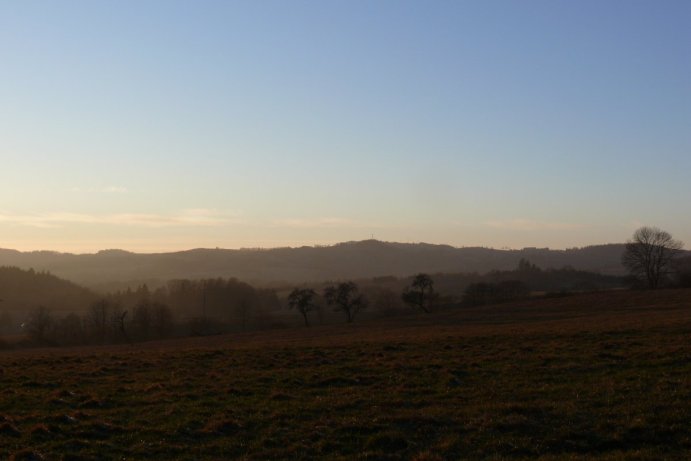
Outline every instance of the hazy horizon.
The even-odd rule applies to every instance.
[[[556,251],[597,246],[624,244],[624,241],[618,242],[611,242],[597,243],[579,246],[554,247],[538,246],[510,247],[506,246],[500,247],[496,247],[484,245],[453,245],[446,243],[427,242],[421,241],[416,242],[412,241],[406,242],[382,240],[376,239],[368,239],[344,241],[328,243],[322,243],[287,245],[280,246],[230,247],[207,247],[201,246],[182,248],[165,249],[158,251],[138,251],[125,248],[119,248],[113,247],[89,249],[85,251],[64,251],[47,248],[28,249],[24,249],[5,247],[0,247],[0,250],[10,250],[19,251],[23,253],[38,252],[50,252],[70,254],[84,255],[110,251],[122,251],[132,253],[145,254],[171,253],[198,250],[268,250],[289,248],[294,249],[305,247],[317,248],[324,247],[328,247],[345,244],[355,244],[374,240],[379,243],[388,244],[429,245],[433,245],[448,246],[461,249],[466,248],[485,248],[494,250],[509,251],[519,251],[534,248],[554,250]]]
[[[691,245],[691,214],[684,212],[682,201],[691,195],[691,27],[691,1],[594,1],[393,2],[165,1],[75,2],[22,1],[0,3],[0,160],[0,247],[28,251],[93,252],[110,248],[146,253],[205,248],[263,248],[328,244],[369,239],[499,248],[548,247],[554,249],[623,242],[641,225],[658,226]]]

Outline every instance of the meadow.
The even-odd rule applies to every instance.
[[[117,346],[0,351],[0,458],[62,460],[332,459],[337,460],[568,459],[688,459],[691,455],[691,290],[663,290],[655,292],[614,291],[473,308],[461,308],[347,325],[288,329]]]

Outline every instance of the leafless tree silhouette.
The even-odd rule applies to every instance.
[[[47,342],[49,331],[53,326],[54,322],[50,310],[44,306],[39,306],[32,311],[26,324],[27,332],[32,339],[38,343],[42,343]]]
[[[667,232],[655,227],[640,227],[633,235],[632,239],[627,242],[622,259],[622,263],[630,272],[635,277],[645,282],[650,289],[657,289],[665,276],[670,272],[672,260],[676,257],[684,245],[681,241],[673,239],[671,235]]]
[[[311,289],[306,289],[296,288],[288,295],[288,304],[291,309],[296,309],[304,317],[305,326],[309,326],[308,313],[317,308],[316,303],[313,301],[316,296],[316,292]]]
[[[430,304],[433,297],[433,280],[428,274],[420,273],[415,276],[410,287],[406,288],[406,289],[402,296],[403,301],[410,305],[418,308],[426,313],[430,313]]]
[[[324,289],[324,297],[329,305],[334,305],[336,311],[342,311],[346,316],[347,323],[352,323],[358,312],[366,307],[367,303],[365,297],[359,293],[357,285],[353,281],[341,283],[335,286],[329,286]]]

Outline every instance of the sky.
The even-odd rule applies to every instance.
[[[691,246],[691,1],[616,0],[432,1],[381,0],[273,1],[102,1],[0,0],[0,248],[84,253],[112,248],[151,253],[203,247],[241,248],[316,245],[366,239],[504,248],[540,247],[565,248],[624,241],[641,225],[656,225]]]

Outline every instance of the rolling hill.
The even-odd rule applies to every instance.
[[[64,313],[73,312],[81,312],[92,302],[97,299],[96,293],[46,272],[37,272],[33,270],[25,270],[15,267],[0,267],[0,312],[20,318],[36,307],[43,306],[55,311]],[[7,325],[0,325],[1,328]]]
[[[154,285],[174,278],[234,277],[256,284],[279,282],[292,283],[354,278],[365,278],[390,275],[405,276],[420,272],[438,273],[443,272],[486,272],[492,270],[507,270],[515,268],[522,257],[543,268],[560,268],[565,266],[612,275],[620,275],[624,272],[620,262],[623,245],[615,244],[592,246],[577,249],[555,250],[544,248],[526,248],[519,250],[501,250],[478,247],[459,248],[446,245],[398,243],[367,240],[319,247],[226,250],[228,249],[196,249],[178,252],[151,254],[140,254],[117,250],[107,250],[92,254],[73,254],[44,251],[34,252],[21,252],[13,250],[0,249],[0,265],[45,271],[86,286],[99,289],[111,289],[144,282]]]

